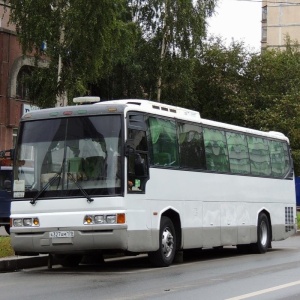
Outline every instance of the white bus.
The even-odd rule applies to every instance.
[[[185,249],[219,247],[233,245],[241,249],[264,253],[271,247],[271,241],[284,240],[296,232],[296,207],[294,175],[288,138],[277,132],[264,132],[203,119],[198,112],[182,108],[144,100],[130,99],[33,111],[22,116],[15,153],[13,198],[11,209],[11,240],[16,255],[53,254],[63,266],[77,266],[85,255],[95,256],[120,251],[126,254],[147,253],[152,266],[167,267],[173,262],[175,254]],[[22,170],[31,168],[30,180],[21,176]]]

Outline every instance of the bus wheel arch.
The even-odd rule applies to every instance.
[[[259,213],[257,221],[257,242],[253,244],[252,244],[254,252],[259,253],[264,253],[271,247],[272,235],[272,229],[270,215],[268,211],[264,210],[263,210]]]
[[[169,209],[163,213],[162,216],[168,217],[172,222],[174,226],[176,234],[176,251],[180,249],[181,249],[182,241],[182,235],[181,222],[179,213],[171,209]]]
[[[159,233],[159,249],[153,252],[149,252],[148,255],[151,265],[155,267],[167,267],[171,265],[175,257],[176,252],[181,244],[181,225],[179,216],[176,212],[172,210],[168,210],[161,215]]]

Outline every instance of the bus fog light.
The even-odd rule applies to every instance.
[[[33,218],[33,226],[39,226],[40,224],[39,223],[39,219],[37,218]]]
[[[107,215],[106,218],[106,223],[111,224],[115,224],[116,222],[116,215]]]
[[[22,227],[23,225],[22,219],[13,219],[13,226],[16,227]]]
[[[84,223],[85,225],[89,225],[94,223],[93,218],[92,216],[88,215],[87,214],[84,218]]]
[[[102,215],[96,215],[94,218],[95,223],[98,224],[103,224],[104,222],[104,216]]]
[[[32,219],[30,218],[24,218],[23,221],[23,225],[27,227],[29,226],[30,228],[32,225]]]

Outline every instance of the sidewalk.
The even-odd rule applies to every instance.
[[[38,267],[47,266],[48,264],[48,255],[42,255],[40,256],[29,256],[31,257],[25,256],[13,256],[2,258],[0,258],[0,272],[9,272],[16,271],[22,269]]]

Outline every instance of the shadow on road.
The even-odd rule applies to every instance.
[[[142,270],[157,269],[152,267],[148,259],[147,255],[138,255],[136,256],[130,256],[111,258],[105,259],[104,263],[99,263],[81,264],[75,268],[69,268],[63,267],[59,265],[55,265],[50,269],[44,269],[34,270],[34,272],[41,272],[45,271],[53,273],[86,273],[84,272],[95,273],[99,272],[103,273],[134,272],[138,270]],[[208,249],[201,249],[185,250],[183,253],[183,261],[173,263],[174,266],[179,265],[183,265],[189,263],[205,261],[226,258],[233,257],[247,254],[242,254],[234,247],[226,247],[222,248]],[[33,270],[29,271],[32,272]]]

